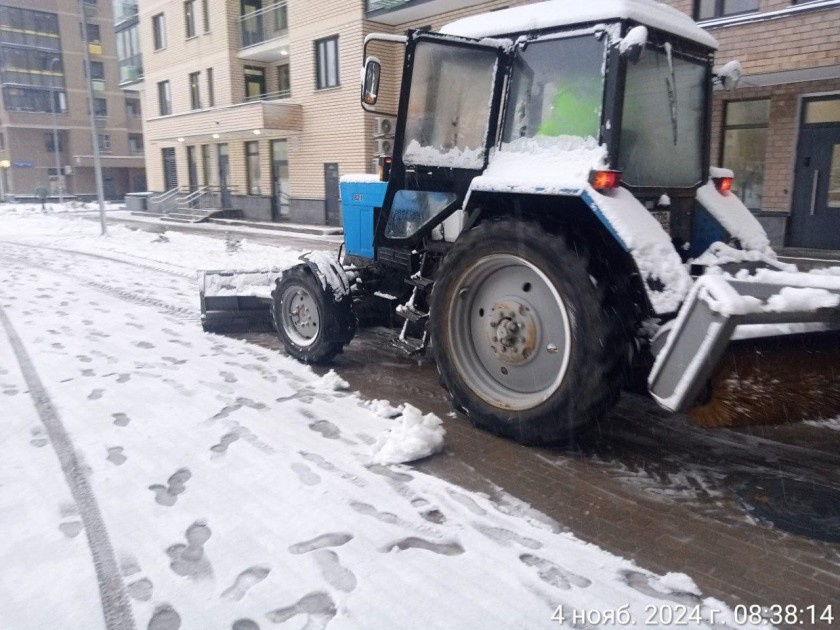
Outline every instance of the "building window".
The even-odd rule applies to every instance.
[[[260,173],[259,150],[259,146],[257,141],[250,141],[245,143],[246,155],[246,172],[248,187],[248,195],[260,195]]]
[[[127,116],[132,119],[137,119],[141,117],[141,107],[139,99],[126,99],[125,103]]]
[[[215,107],[214,85],[213,78],[213,68],[206,68],[206,76],[208,96],[208,107]]]
[[[142,153],[144,149],[143,136],[142,134],[134,133],[128,133],[128,145],[130,153]]]
[[[210,186],[212,182],[211,179],[210,145],[201,145],[203,186]]]
[[[104,98],[94,98],[94,115],[97,117],[107,117],[107,100]]]
[[[109,134],[98,134],[98,140],[99,150],[102,152],[112,152],[111,137]]]
[[[157,84],[158,88],[158,96],[159,112],[160,116],[172,114],[171,105],[171,100],[170,81],[162,81]]]
[[[759,0],[695,0],[695,20],[704,20],[758,11],[759,7]]]
[[[245,96],[247,101],[261,99],[266,93],[266,88],[265,69],[260,67],[245,66],[244,70],[245,86]]]
[[[154,49],[159,50],[166,47],[166,38],[165,17],[163,13],[160,13],[152,17],[152,18]]]
[[[48,89],[42,89],[5,86],[3,90],[3,97],[5,108],[10,111],[45,112],[67,113],[65,92],[54,92]]]
[[[54,140],[55,138],[53,132],[45,132],[44,135],[45,147],[46,151],[51,152],[56,152]],[[58,152],[63,152],[63,133],[59,131],[58,136]]]
[[[85,26],[87,30],[87,41],[90,45],[92,43],[94,44],[101,43],[101,35],[100,28],[98,24],[94,24],[86,23]],[[80,29],[82,28],[80,25]]]
[[[98,80],[104,80],[104,66],[103,62],[95,61],[90,61],[91,74],[91,78]]]
[[[5,134],[2,132],[0,132],[0,151],[5,151],[6,149]]]
[[[187,0],[184,4],[185,30],[186,38],[191,38],[196,35],[195,22],[195,0]]]
[[[339,76],[338,47],[338,35],[325,39],[315,41],[316,51],[317,87],[319,89],[334,87],[340,85]]]
[[[278,94],[279,98],[287,98],[291,96],[290,67],[287,63],[286,65],[277,66]]]
[[[189,84],[191,103],[191,109],[201,109],[200,84],[200,72],[189,73]]]
[[[203,24],[204,33],[210,33],[210,20],[209,11],[208,0],[202,0],[202,4]]]
[[[738,195],[746,206],[751,209],[760,209],[762,202],[763,180],[767,142],[770,104],[769,98],[758,100],[734,101],[726,103],[722,160],[722,165],[734,172],[732,191]]]

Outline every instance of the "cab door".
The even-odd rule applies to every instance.
[[[495,144],[503,80],[507,67],[507,47],[498,41],[490,44],[464,38],[417,32],[408,39],[396,129],[392,169],[382,211],[377,220],[376,245],[409,245],[419,240],[461,206],[471,181],[486,168],[489,149]]]

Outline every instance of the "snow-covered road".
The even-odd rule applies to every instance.
[[[293,360],[237,340],[203,333],[198,322],[195,269],[292,264],[300,252],[241,243],[232,248],[221,241],[172,233],[166,237],[114,228],[109,238],[98,237],[91,222],[44,216],[21,207],[5,214],[0,225],[0,417],[0,617],[3,629],[114,628],[254,630],[284,623],[296,628],[512,628],[571,627],[573,610],[609,628],[603,616],[623,609],[641,626],[658,607],[697,613],[684,627],[736,627],[725,604],[702,596],[688,575],[657,576],[578,539],[512,497],[491,500],[405,466],[370,465],[371,443],[394,424],[397,408],[347,392],[336,375],[319,376]],[[562,604],[566,623],[551,620]]]

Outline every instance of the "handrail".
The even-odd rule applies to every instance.
[[[157,196],[151,198],[150,200],[155,203],[162,203],[169,200],[174,197],[179,193],[180,189],[177,186]]]
[[[246,97],[244,102],[248,102],[272,100],[286,99],[291,97],[291,89],[286,89],[273,92],[267,92],[262,94]]]
[[[268,5],[258,10],[240,15],[239,20],[241,22],[257,17],[259,17],[285,6],[288,4],[287,0],[279,0],[276,2]]]

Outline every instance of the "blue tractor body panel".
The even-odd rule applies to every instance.
[[[343,215],[346,254],[372,259],[374,258],[374,227],[373,220],[374,208],[382,206],[387,186],[387,182],[373,181],[341,181],[340,186]]]

